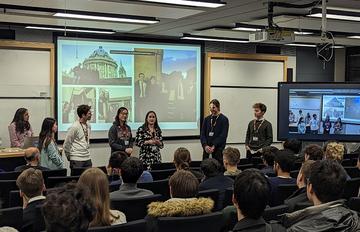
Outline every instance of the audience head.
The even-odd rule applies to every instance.
[[[230,167],[228,166],[232,167],[237,166],[237,165],[240,161],[240,153],[239,149],[231,147],[228,147],[223,150],[223,161],[225,168]]]
[[[189,150],[183,147],[181,147],[177,149],[176,150],[174,153],[174,159],[173,161],[175,166],[177,170],[185,170],[189,169],[190,166],[191,158]]]
[[[332,142],[332,143],[327,144],[325,152],[325,157],[326,159],[335,160],[339,162],[341,162],[343,159],[344,154],[345,150],[344,149],[344,145],[339,143]]]
[[[220,104],[219,100],[215,99],[212,99],[209,104],[210,111],[212,115],[214,115],[218,114],[219,111],[220,113]]]
[[[344,190],[346,179],[346,173],[342,166],[337,162],[333,160],[320,160],[322,161],[317,161],[311,165],[311,169],[310,176],[309,180],[307,184],[307,195],[310,201],[312,201],[316,205],[340,199],[342,196]]]
[[[137,183],[138,179],[139,179],[143,172],[143,164],[138,158],[134,157],[130,157],[126,159],[125,159],[121,165],[120,167],[121,171],[121,176],[124,183]]]
[[[119,172],[121,165],[128,157],[127,153],[123,151],[116,151],[112,153],[109,160],[109,167],[111,168],[112,174],[119,174]]]
[[[77,114],[79,118],[85,120],[83,121],[87,121],[91,119],[91,114],[92,116],[91,110],[91,106],[87,105],[79,105],[77,108]]]
[[[20,189],[20,193],[21,197],[23,197],[28,200],[31,198],[42,195],[42,193],[45,189],[44,181],[42,173],[39,169],[29,168],[25,170],[17,177],[16,183],[19,189]]]
[[[44,148],[47,148],[50,143],[54,137],[54,133],[56,133],[57,129],[57,123],[55,119],[53,118],[48,117],[43,120],[43,121],[40,134],[39,135],[39,143],[38,147],[40,151]]]
[[[281,150],[277,151],[275,157],[274,170],[277,175],[279,175],[280,170],[283,173],[290,173],[291,170],[294,162],[293,154],[291,151],[285,150]]]
[[[206,178],[213,177],[218,175],[221,173],[221,169],[222,169],[221,165],[217,160],[212,158],[209,158],[202,161],[200,167],[201,165],[201,169],[204,174]]]
[[[323,149],[319,145],[313,144],[306,146],[304,152],[305,157],[305,161],[308,160],[322,160],[324,155]]]
[[[310,178],[311,166],[315,161],[313,160],[306,160],[302,165],[297,177],[297,185],[299,188],[306,187],[307,183],[307,180]]]
[[[237,176],[234,183],[233,202],[238,211],[242,215],[246,218],[257,219],[261,217],[265,208],[269,201],[270,193],[270,186],[266,178],[258,170],[254,169],[245,170]]]
[[[263,163],[268,166],[273,167],[274,165],[275,155],[276,153],[279,149],[273,146],[267,146],[269,147],[265,147],[261,150],[263,150],[262,157]]]
[[[78,185],[88,186],[93,204],[96,210],[96,213],[93,220],[90,224],[90,226],[107,226],[111,225],[110,207],[109,190],[109,184],[107,176],[103,171],[98,168],[91,168],[84,171],[81,175],[78,181]]]
[[[12,123],[15,123],[16,129],[16,131],[20,133],[24,133],[25,130],[29,130],[30,128],[29,117],[29,113],[27,109],[25,108],[19,108],[15,113],[15,114],[13,118]]]
[[[287,139],[283,144],[284,149],[286,149],[291,151],[295,154],[299,154],[300,150],[301,152],[301,148],[302,144],[301,141],[300,141],[296,139]]]
[[[128,109],[124,107],[120,107],[117,111],[117,113],[115,117],[115,120],[116,124],[120,125],[120,121],[122,123],[126,123],[128,116]]]
[[[43,213],[47,232],[84,232],[88,230],[89,224],[92,221],[95,214],[94,208],[92,204],[88,190],[85,186],[82,186],[70,183],[62,187],[54,189],[48,193],[45,201],[42,208]]]
[[[30,164],[30,163],[34,165],[34,166],[39,164],[40,156],[40,152],[38,148],[34,147],[30,147],[26,149],[25,149],[24,153],[24,157],[27,163]]]
[[[262,118],[265,113],[266,113],[267,109],[266,105],[262,103],[255,103],[253,106],[254,112],[254,116],[259,119]]]
[[[148,128],[149,125],[153,125],[155,129],[156,128],[158,129],[160,128],[158,124],[158,121],[157,116],[155,112],[156,111],[148,111],[145,117],[145,121],[144,126],[146,128]]]
[[[189,198],[196,197],[198,193],[199,189],[199,182],[197,178],[189,171],[183,170],[178,170],[171,176],[169,180],[170,192],[172,198]]]

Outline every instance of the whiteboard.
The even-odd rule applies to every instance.
[[[40,131],[42,122],[45,117],[53,116],[52,114],[51,107],[52,99],[50,99],[50,51],[46,51],[19,49],[6,49],[0,48],[0,68],[1,72],[0,79],[0,110],[1,114],[0,121],[0,137],[2,142],[2,146],[9,147],[10,143],[8,130],[8,126],[12,120],[16,110],[21,107],[27,108],[29,111],[31,124],[35,135],[38,135]]]
[[[273,141],[277,141],[277,88],[278,82],[283,81],[284,73],[284,66],[283,62],[267,61],[259,61],[212,59],[211,64],[210,73],[211,81],[210,98],[219,100],[221,105],[221,110],[229,119],[229,131],[227,143],[244,143],[246,138],[246,132],[248,124],[254,117],[252,105],[258,102],[264,103],[267,107],[267,111],[264,117],[272,123],[273,131]]]

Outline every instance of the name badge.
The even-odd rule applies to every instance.
[[[254,135],[253,140],[254,142],[258,142],[259,140],[259,138],[255,136]]]
[[[129,145],[129,141],[127,140],[124,141],[125,146],[128,146]]]
[[[209,132],[209,137],[210,137],[214,136],[214,132]]]

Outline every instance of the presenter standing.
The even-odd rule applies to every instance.
[[[91,127],[90,123],[87,122],[91,120],[92,113],[90,106],[86,105],[80,105],[77,109],[77,114],[79,119],[75,121],[68,131],[63,145],[65,154],[67,158],[70,162],[70,168],[74,168],[91,167],[92,163],[90,156],[89,148]]]
[[[135,141],[136,145],[140,147],[139,158],[147,168],[147,169],[151,170],[151,165],[157,163],[161,163],[161,155],[160,151],[163,147],[162,132],[158,124],[156,113],[153,111],[149,111],[146,115],[144,124],[138,128]]]
[[[228,134],[229,124],[229,120],[225,115],[220,112],[220,102],[216,99],[212,99],[209,105],[211,114],[205,118],[202,126],[200,138],[203,149],[203,159],[207,159],[210,155],[221,163],[222,165],[223,161],[222,152],[225,147]]]
[[[263,117],[266,112],[267,108],[265,104],[261,103],[257,103],[253,105],[255,119],[249,122],[246,135],[245,147],[247,152],[247,158],[251,158],[254,156],[259,157],[262,153],[262,148],[272,145],[273,139],[272,124]]]
[[[25,137],[29,137],[33,136],[33,132],[31,126],[29,122],[29,113],[27,109],[25,108],[19,108],[15,113],[14,117],[11,123],[8,127],[11,146],[12,147],[23,147],[24,145],[24,141]]]
[[[124,107],[120,107],[118,110],[116,115],[113,124],[108,133],[109,140],[109,144],[111,148],[111,153],[115,152],[116,151],[124,151],[129,156],[132,154],[133,148],[132,136],[131,129],[127,124],[128,113],[128,109]]]

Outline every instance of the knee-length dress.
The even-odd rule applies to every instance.
[[[147,130],[149,129],[142,126],[138,128],[136,135],[136,140],[135,138],[136,145],[140,147],[139,158],[142,162],[146,165],[147,169],[150,169],[152,164],[157,163],[161,163],[161,155],[160,151],[163,147],[162,137],[162,133],[160,128],[156,128],[154,134],[152,134]],[[161,144],[157,145],[145,144],[145,141],[151,140],[154,138],[156,138],[160,140]]]

